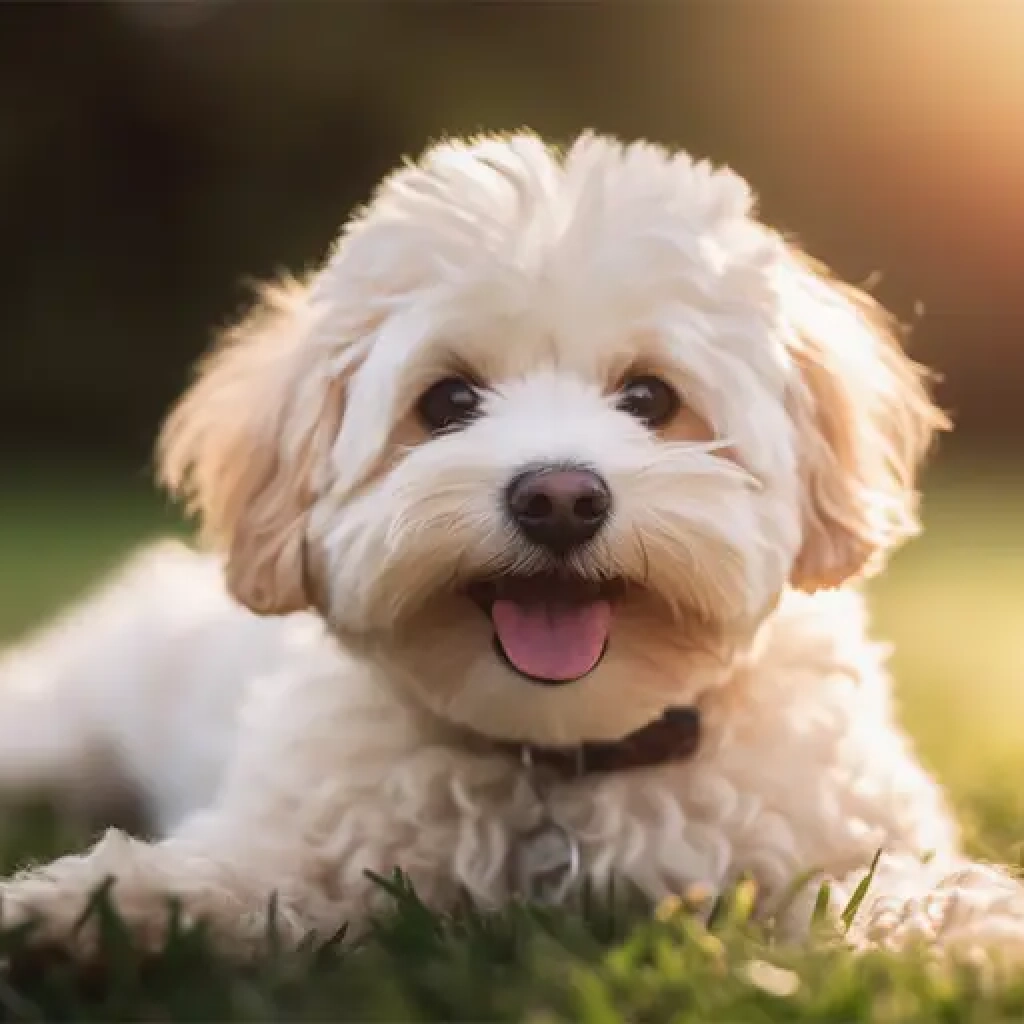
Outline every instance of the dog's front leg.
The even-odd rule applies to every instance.
[[[107,882],[110,900],[137,945],[149,949],[159,948],[166,936],[174,903],[183,924],[203,920],[221,948],[242,953],[256,949],[266,939],[271,905],[279,938],[293,944],[312,931],[331,931],[342,925],[344,909],[324,899],[313,886],[302,879],[297,862],[287,863],[280,846],[262,845],[259,836],[249,836],[246,841],[229,844],[187,834],[151,844],[112,829],[88,851],[33,868],[0,883],[0,919],[4,927],[33,921],[33,941],[67,947],[78,953],[90,953],[96,942],[97,915],[84,917],[92,899]]]
[[[1003,868],[952,856],[925,863],[909,855],[882,855],[850,928],[849,939],[862,948],[880,947],[899,950],[916,945],[961,957],[1009,962],[1018,965],[1024,962],[1024,885]],[[841,904],[852,894],[866,873],[861,871],[844,880],[835,893]]]

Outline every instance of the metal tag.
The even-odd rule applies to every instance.
[[[580,873],[580,848],[576,839],[554,821],[546,821],[521,837],[511,852],[511,882],[514,892],[522,898],[531,902],[558,904],[563,902]]]

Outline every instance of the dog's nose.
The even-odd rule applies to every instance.
[[[592,539],[606,522],[611,508],[611,494],[606,482],[595,472],[585,469],[541,468],[522,473],[510,483],[507,493],[508,507],[512,517],[523,534],[531,541],[557,554],[564,554]]]

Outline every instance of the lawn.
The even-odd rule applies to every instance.
[[[780,950],[743,923],[749,894],[741,888],[721,910],[709,932],[679,913],[653,922],[597,904],[581,917],[516,908],[497,918],[467,912],[450,919],[435,918],[395,881],[381,880],[395,892],[396,908],[369,942],[354,948],[344,937],[324,949],[272,953],[256,964],[231,966],[211,955],[200,934],[177,934],[160,957],[141,958],[109,920],[101,967],[77,971],[57,957],[26,958],[16,936],[0,937],[11,966],[0,977],[0,1017],[43,1019],[291,1019],[398,1020],[529,1019],[535,1021],[784,1021],[1024,1020],[1024,982],[981,996],[973,974],[942,974],[916,958],[852,957],[824,937],[807,950]],[[923,757],[949,788],[977,853],[1017,861],[1024,832],[1024,685],[1024,474],[996,464],[961,464],[934,473],[926,501],[926,532],[872,588],[877,635],[892,641],[901,713]],[[138,479],[80,468],[73,472],[8,472],[0,483],[0,642],[10,640],[74,595],[147,535],[178,527],[172,513]],[[49,814],[34,812],[5,823],[3,863],[8,866],[82,841]]]

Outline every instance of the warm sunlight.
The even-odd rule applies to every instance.
[[[1024,3],[1004,2],[895,4],[875,20],[876,5],[869,5],[857,21],[851,13],[844,46],[819,48],[814,57],[820,71],[815,80],[833,106],[833,122],[826,128],[840,153],[868,145],[901,153],[905,172],[898,192],[901,200],[934,216],[928,193],[970,208],[986,244],[991,244],[1005,231],[1007,218],[1020,224],[1018,239],[1024,238],[1024,205],[1019,201],[1024,182]],[[999,276],[1006,287],[1019,288],[1021,267],[1019,254],[1017,261],[984,260],[985,273]],[[933,254],[958,274],[976,270],[960,256],[950,261],[948,248]],[[934,226],[934,239],[943,240],[942,225]]]
[[[94,0],[90,3],[0,3],[0,712],[0,1020],[543,1021],[547,1024],[783,1024],[1024,1020],[1024,0],[327,0]]]

